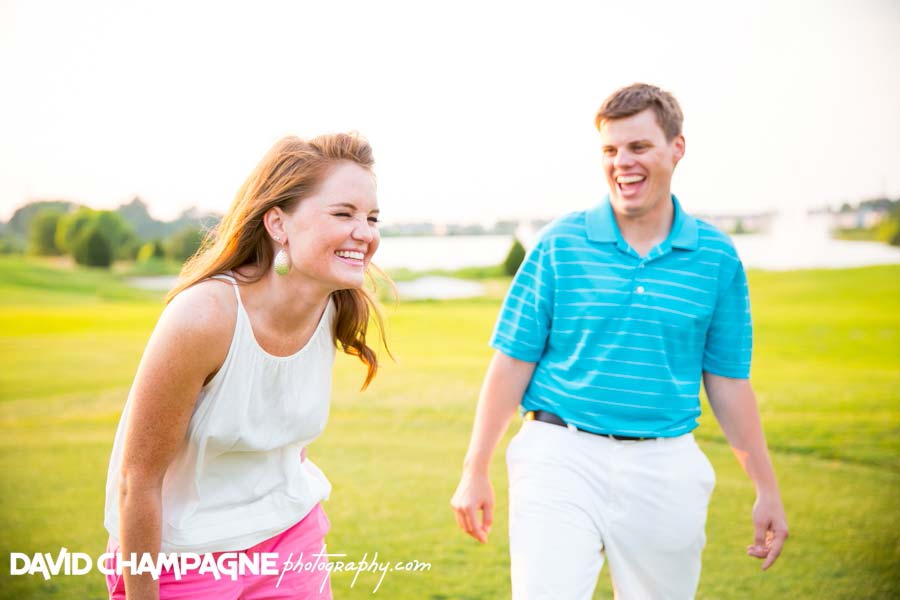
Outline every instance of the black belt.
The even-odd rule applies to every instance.
[[[568,424],[558,416],[552,413],[545,411],[540,410],[536,411],[529,411],[525,413],[525,420],[533,420],[578,430],[583,432],[610,438],[621,441],[640,441],[656,439],[655,437],[640,437],[626,436],[611,434],[600,433],[578,429],[573,426]]]

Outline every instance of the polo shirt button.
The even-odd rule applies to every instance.
[[[645,267],[645,263],[643,262],[642,261],[639,265],[639,268],[643,268]]]
[[[635,291],[636,291],[637,294],[642,294],[645,292],[645,288],[642,286],[638,286]]]

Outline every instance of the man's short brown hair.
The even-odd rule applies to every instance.
[[[605,121],[630,117],[649,108],[654,111],[657,122],[663,131],[668,142],[681,134],[683,119],[683,115],[677,100],[669,93],[649,84],[635,83],[616,91],[604,101],[595,118],[595,125],[599,131]]]

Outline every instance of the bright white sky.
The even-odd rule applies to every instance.
[[[596,203],[607,190],[600,168],[599,137],[592,125],[595,110],[610,91],[635,81],[652,82],[676,94],[686,115],[687,155],[676,173],[673,191],[694,212],[729,213],[851,202],[879,195],[900,196],[900,3],[895,0],[833,0],[741,2],[524,2],[257,1],[251,2],[0,0],[0,218],[7,219],[27,198],[64,198],[111,208],[139,193],[157,217],[169,219],[188,206],[224,211],[241,182],[269,146],[282,135],[358,130],[374,144],[383,221],[490,221],[496,218],[549,217]]]

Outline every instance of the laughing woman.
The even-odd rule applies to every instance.
[[[378,369],[377,358],[365,339],[371,313],[381,325],[373,301],[363,287],[370,260],[378,246],[376,186],[370,145],[356,136],[337,134],[310,139],[286,138],[276,144],[246,181],[223,220],[198,253],[186,264],[144,352],[117,431],[108,473],[105,524],[110,534],[108,551],[123,556],[164,553],[279,553],[279,566],[291,553],[307,557],[321,550],[329,523],[320,505],[332,488],[323,473],[305,456],[305,447],[322,432],[328,417],[331,375],[336,347],[360,358],[367,367],[366,387]],[[264,598],[332,598],[326,571],[301,569],[286,574],[276,588],[277,577],[246,574],[234,580],[191,571],[178,578],[169,570],[157,579],[125,569],[123,576],[106,576],[111,598],[133,600],[182,598],[228,600]]]

